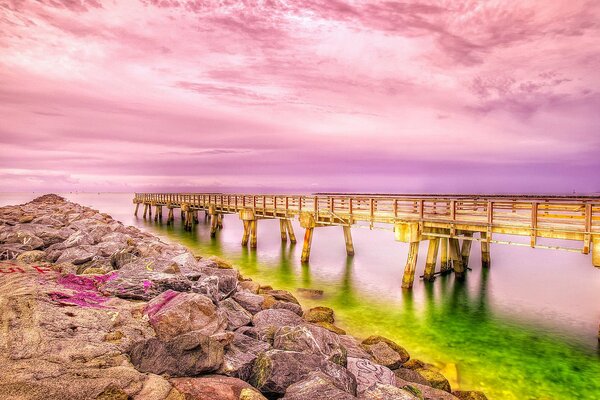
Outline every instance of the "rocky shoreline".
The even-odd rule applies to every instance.
[[[65,200],[57,195],[44,195],[25,205],[0,207],[0,364],[0,398],[23,399],[179,399],[250,400],[283,398],[288,400],[325,399],[487,399],[483,393],[472,391],[452,391],[447,379],[431,365],[412,358],[402,346],[381,336],[372,336],[360,341],[335,326],[334,311],[323,306],[304,310],[292,293],[272,288],[244,278],[225,260],[196,257],[183,246],[165,243],[155,236],[133,227],[126,227],[106,214]]]

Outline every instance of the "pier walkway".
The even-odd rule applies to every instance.
[[[332,226],[343,226],[347,254],[351,256],[354,252],[351,231],[351,226],[393,230],[396,241],[409,243],[409,252],[403,278],[403,288],[411,288],[414,282],[419,243],[425,240],[429,241],[423,278],[432,281],[437,274],[454,272],[458,278],[463,277],[468,265],[472,241],[480,241],[483,267],[490,268],[490,243],[516,245],[591,253],[593,266],[600,267],[600,196],[462,195],[372,195],[350,194],[282,195],[260,195],[205,193],[136,193],[133,200],[137,217],[140,205],[144,205],[143,218],[152,218],[153,206],[155,220],[163,220],[163,208],[168,209],[167,223],[174,222],[174,209],[180,209],[182,220],[187,230],[199,221],[199,211],[205,211],[204,218],[211,218],[211,235],[216,235],[225,214],[237,214],[245,226],[241,244],[257,247],[257,224],[260,219],[279,219],[282,240],[296,242],[291,220],[298,219],[305,231],[301,261],[308,263],[314,228]],[[563,241],[570,241],[575,247],[565,247]],[[436,271],[438,255],[440,259],[440,268]],[[526,237],[525,242],[516,239]],[[557,244],[546,243],[559,240]]]

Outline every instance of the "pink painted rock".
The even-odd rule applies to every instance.
[[[175,378],[170,380],[171,384],[180,392],[184,395],[186,400],[238,400],[242,399],[247,400],[267,400],[264,396],[249,384],[239,379],[230,377],[215,375],[209,375],[207,376],[192,378]]]
[[[209,336],[224,331],[227,326],[227,320],[223,312],[217,308],[209,298],[203,295],[196,293],[184,293],[167,290],[149,302],[145,308],[145,312],[148,316],[151,324],[155,330],[159,339],[163,340],[167,340],[186,333],[194,331]]]

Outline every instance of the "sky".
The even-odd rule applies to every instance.
[[[0,192],[34,191],[201,191],[302,193],[332,191],[403,193],[600,193],[600,1],[481,1],[219,0],[0,0]]]

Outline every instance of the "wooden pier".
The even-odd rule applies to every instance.
[[[188,230],[199,221],[199,212],[204,210],[204,218],[211,218],[211,236],[215,236],[222,227],[223,215],[236,213],[243,222],[244,228],[242,246],[257,247],[257,226],[260,219],[279,219],[282,241],[297,242],[290,220],[297,219],[305,230],[301,262],[309,261],[314,228],[342,225],[348,256],[354,255],[351,226],[393,230],[396,241],[409,243],[409,252],[403,278],[403,288],[411,288],[416,274],[416,266],[420,241],[429,240],[424,279],[433,280],[436,275],[454,271],[457,278],[462,278],[467,270],[472,241],[481,242],[482,267],[489,268],[491,264],[490,243],[495,243],[591,253],[593,265],[600,268],[600,196],[458,195],[375,195],[345,194],[289,195],[261,195],[198,193],[136,193],[133,200],[137,217],[140,205],[144,205],[143,218],[152,218],[153,206],[155,221],[163,220],[163,208],[168,208],[167,223],[174,222],[174,209],[180,209],[182,222]],[[546,244],[550,240],[571,241],[575,247],[565,247],[562,242],[556,245]],[[513,241],[512,237],[527,237],[526,242]],[[440,259],[440,268],[436,271],[438,255]]]

